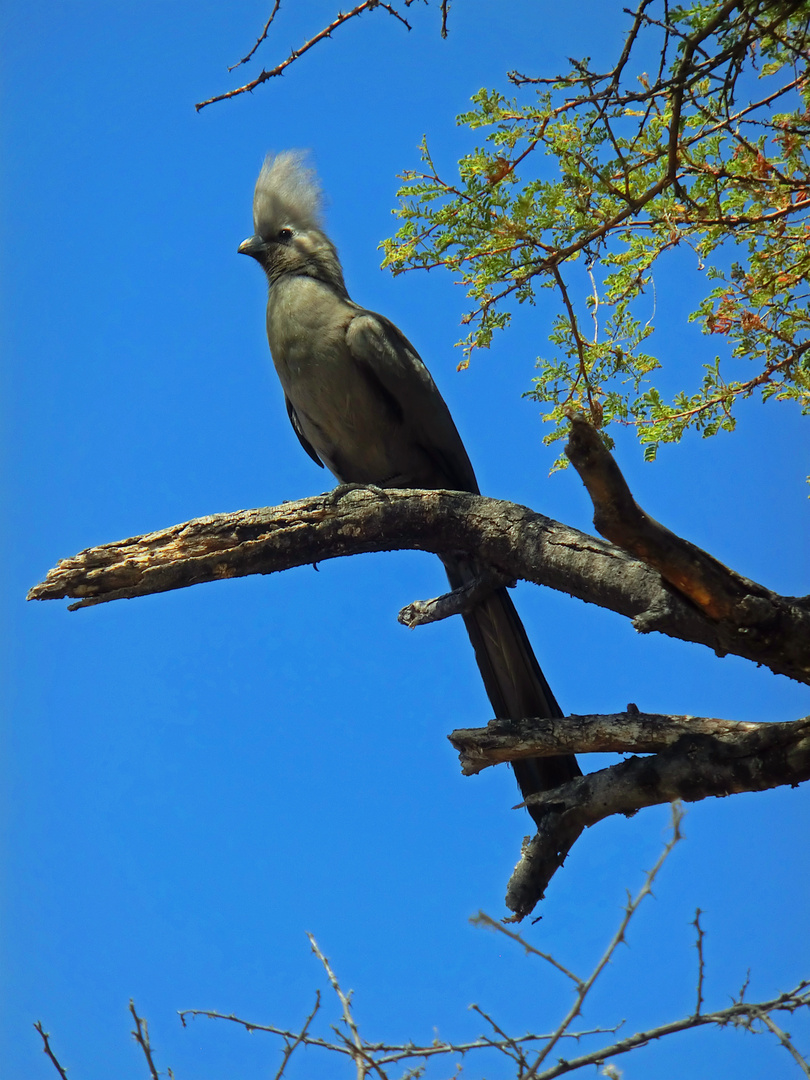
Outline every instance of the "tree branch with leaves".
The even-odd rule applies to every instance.
[[[621,55],[610,71],[595,71],[588,59],[571,61],[572,71],[549,78],[509,73],[518,97],[483,88],[457,123],[486,134],[486,142],[460,159],[458,178],[442,176],[425,141],[422,146],[423,168],[406,171],[400,192],[402,227],[385,245],[385,263],[396,272],[444,267],[462,279],[473,306],[465,315],[464,364],[510,322],[516,305],[535,303],[538,288],[553,290],[560,306],[531,395],[547,409],[548,443],[564,436],[566,409],[583,409],[599,430],[615,424],[634,426],[650,460],[661,442],[675,442],[691,427],[707,435],[734,428],[736,402],[755,393],[810,409],[810,319],[808,313],[810,210],[810,13],[802,0],[729,0],[721,5],[703,0],[682,6],[645,0],[637,6]],[[645,349],[655,327],[655,267],[677,249],[690,251],[705,295],[691,317],[723,352],[705,360],[701,385],[685,389],[668,402],[653,381],[661,361]]]

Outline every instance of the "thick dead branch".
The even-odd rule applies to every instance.
[[[586,486],[594,507],[594,527],[607,539],[659,572],[665,581],[690,601],[710,619],[719,624],[734,625],[740,635],[746,634],[759,638],[766,651],[780,638],[779,650],[792,651],[791,634],[799,636],[798,649],[804,652],[802,641],[810,638],[810,610],[806,598],[785,598],[735,572],[695,545],[679,537],[646,514],[635,501],[619,468],[597,431],[582,414],[570,410],[571,430],[565,452]],[[784,619],[794,625],[783,639]]]
[[[491,766],[530,757],[556,756],[567,753],[655,753],[675,744],[683,736],[703,735],[723,743],[733,743],[747,732],[783,730],[787,738],[794,729],[794,724],[743,722],[701,717],[643,713],[630,710],[622,714],[570,715],[561,719],[529,718],[518,721],[492,719],[485,728],[457,729],[447,737],[458,752],[463,775],[473,775]],[[809,717],[795,723],[810,723]]]
[[[684,735],[672,746],[654,756],[632,759],[573,780],[551,791],[534,794],[526,801],[537,807],[545,806],[565,823],[575,820],[579,827],[586,827],[614,814],[631,815],[644,807],[681,800],[692,802],[713,796],[720,797],[747,791],[762,791],[787,784],[795,786],[810,779],[810,718],[793,722],[758,725],[755,731],[742,732],[734,739],[718,740],[709,735]]]
[[[661,581],[659,573],[612,545],[517,505],[466,493],[369,488],[352,491],[336,499],[330,493],[272,507],[200,518],[148,534],[90,548],[60,562],[29,594],[29,599],[77,598],[71,609],[180,588],[225,578],[271,573],[332,558],[380,550],[415,549],[442,554],[474,552],[478,560],[510,580],[524,579],[556,589],[631,618],[641,632],[657,631],[709,647],[719,655],[733,653],[805,683],[810,682],[810,613],[806,601],[775,596],[757,598],[763,607],[762,621],[753,626],[750,609],[740,623],[710,620]]]
[[[657,570],[667,582],[688,598],[710,618],[718,620],[738,617],[740,605],[756,597],[768,599],[773,595],[765,588],[739,575],[699,548],[676,535],[646,514],[635,501],[617,464],[596,430],[583,414],[571,410],[571,429],[565,453],[579,474],[593,502],[595,529],[610,541]]]
[[[566,855],[581,833],[583,826],[573,823],[569,826],[558,813],[550,809],[534,836],[524,838],[519,861],[508,882],[505,900],[506,907],[513,913],[508,921],[519,921],[531,913],[544,896],[552,877],[563,864]]]
[[[558,853],[569,836],[615,813],[630,816],[643,807],[682,800],[692,802],[712,796],[719,797],[746,791],[761,791],[788,784],[794,786],[810,779],[810,718],[794,722],[756,725],[754,730],[742,731],[734,738],[720,739],[708,734],[683,735],[673,745],[652,757],[635,758],[578,778],[552,790],[533,795],[525,802],[547,810],[548,825],[542,824],[533,838],[524,844],[520,860],[508,884],[506,902],[517,920],[530,913],[541,898],[559,864]]]

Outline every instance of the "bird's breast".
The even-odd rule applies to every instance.
[[[402,422],[363,367],[356,362],[347,342],[347,330],[358,309],[322,283],[313,279],[297,278],[278,282],[270,290],[267,313],[268,341],[278,376],[305,435],[321,459],[339,479],[352,482],[382,484],[398,481],[397,448]]]

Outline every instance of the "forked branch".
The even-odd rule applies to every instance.
[[[525,804],[545,812],[536,834],[526,844],[507,888],[506,904],[518,920],[529,914],[540,900],[559,863],[558,852],[566,851],[581,830],[615,814],[631,816],[644,807],[681,800],[689,802],[788,785],[795,786],[810,779],[810,717],[788,723],[728,725],[726,721],[699,720],[693,733],[687,729],[687,718],[664,718],[660,738],[654,737],[654,719],[645,717],[635,731],[641,745],[668,744],[653,756],[633,758],[580,777],[554,789],[529,796]],[[530,755],[541,754],[550,748],[548,721],[525,721],[518,739],[520,757],[532,739],[525,734],[536,723],[541,733]],[[614,731],[604,740],[621,748],[620,728],[623,719],[631,728],[635,717],[627,716],[606,718]],[[563,752],[569,738],[567,730],[557,743],[557,753]],[[586,740],[586,750],[577,742],[577,754],[599,748]],[[462,732],[461,744],[468,748],[470,732]],[[557,722],[562,730],[570,723],[568,718]],[[578,718],[571,718],[576,731]],[[625,738],[625,747],[634,740]]]

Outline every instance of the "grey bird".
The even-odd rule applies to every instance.
[[[321,228],[322,194],[316,175],[297,151],[268,156],[257,179],[253,203],[254,233],[238,247],[262,266],[268,278],[267,333],[273,361],[284,392],[289,419],[303,448],[317,464],[326,466],[340,482],[392,487],[451,490],[480,493],[473,468],[445,402],[416,350],[392,322],[350,300],[335,246]],[[497,588],[463,617],[488,697],[497,718],[563,717],[536,658],[522,623],[505,588]],[[573,756],[515,761],[514,770],[523,796],[551,788],[582,774]],[[443,562],[452,587],[457,588],[481,575],[472,557],[444,557]]]

